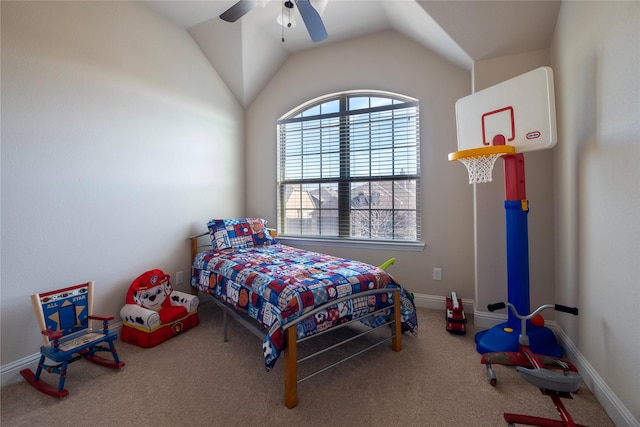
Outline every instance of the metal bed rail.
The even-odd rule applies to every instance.
[[[364,348],[307,375],[297,379],[297,383],[299,384],[341,364],[382,344],[392,340],[395,336],[392,328],[391,335],[375,342]],[[366,330],[358,334],[352,336],[335,344],[308,355],[297,360],[298,365],[303,362],[318,356],[324,353],[335,349],[350,342],[377,331],[380,328],[394,324],[396,320],[392,320]],[[319,334],[298,340],[298,342],[302,342],[306,340],[328,332],[333,332],[340,328],[349,325],[350,323],[362,320],[364,318],[357,318],[323,332]],[[365,317],[370,317],[388,310],[388,307],[374,312]]]
[[[213,301],[217,305],[223,310],[223,326],[224,342],[228,342],[227,325],[227,315],[230,315],[237,321],[260,339],[264,339],[266,333],[265,329],[260,326],[255,319],[243,315],[234,310],[233,308],[213,295],[208,293],[207,294]]]
[[[239,313],[226,303],[213,295],[205,292],[211,299],[211,300],[223,310],[223,327],[224,341],[228,342],[227,323],[227,314],[232,317],[260,339],[264,339],[267,331],[252,318]],[[342,297],[327,303],[324,305],[306,313],[302,316],[284,324],[282,328],[286,330],[290,327],[295,327],[299,323],[323,310],[338,303],[361,297],[384,293],[399,293],[402,288],[380,288]],[[365,319],[382,313],[391,310],[391,307],[386,307],[369,313],[365,316],[356,318],[335,326],[319,333],[298,339],[297,342],[301,343],[324,334],[338,330],[354,322],[359,322]],[[392,319],[376,327],[372,327],[361,333],[339,343],[327,348],[311,354],[299,360],[298,363],[302,362],[339,346],[376,331],[381,327],[391,325],[395,323],[395,319]],[[393,338],[393,328],[391,336],[371,346],[374,347]],[[369,349],[369,347],[358,353],[359,354]]]
[[[283,354],[284,362],[284,394],[285,406],[291,409],[296,406],[298,401],[297,390],[297,385],[341,364],[390,340],[393,351],[401,351],[402,346],[401,337],[401,327],[398,323],[401,318],[400,311],[400,293],[403,288],[382,288],[342,297],[309,312],[291,322],[286,323],[283,328],[285,332],[286,342]],[[365,316],[356,318],[322,332],[296,340],[296,324],[328,307],[347,300],[381,293],[395,293],[394,305],[369,313]],[[380,325],[370,328],[328,347],[324,348],[298,359],[297,354],[297,344],[343,328],[354,322],[359,321],[392,309],[394,315]],[[341,359],[298,379],[298,364],[310,360],[318,356],[378,330],[389,325],[391,330],[390,335],[372,343],[368,346]],[[227,315],[230,315],[258,338],[263,339],[267,331],[252,318],[243,315],[235,311],[233,307],[220,300],[214,295],[204,292],[223,310],[224,341],[228,342],[227,327]]]
[[[379,288],[345,296],[329,302],[321,307],[316,308],[293,320],[283,325],[283,331],[291,327],[296,327],[298,323],[326,309],[327,306],[332,306],[344,302],[358,298],[363,298],[373,295],[388,293],[397,293],[396,298],[400,297],[401,288]],[[380,325],[366,330],[358,334],[341,341],[335,344],[296,360],[296,364],[312,359],[324,353],[335,349],[350,342],[376,331],[380,328],[396,323],[394,317],[390,321],[386,321]],[[384,343],[392,340],[395,336],[395,329],[391,327],[391,335],[373,343],[367,347],[340,360],[300,378],[296,378],[298,384],[303,382],[344,362]],[[365,316],[356,318],[316,334],[298,339],[296,343],[301,343],[310,339],[315,338],[329,332],[334,332],[354,322],[359,322],[365,319],[391,310],[391,307],[386,307],[369,313]]]

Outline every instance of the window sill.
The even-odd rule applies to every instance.
[[[397,242],[371,241],[344,239],[317,239],[300,237],[282,236],[278,236],[277,240],[287,245],[293,245],[297,244],[330,247],[345,247],[367,249],[389,250],[410,251],[424,251],[425,244],[421,242]]]

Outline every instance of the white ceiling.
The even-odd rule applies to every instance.
[[[243,106],[248,107],[288,56],[296,52],[376,32],[392,29],[436,52],[461,67],[470,69],[474,61],[548,48],[551,42],[561,1],[557,0],[468,1],[442,0],[329,0],[322,17],[329,36],[324,42],[312,43],[301,19],[294,11],[298,26],[284,30],[275,20],[282,10],[282,0],[272,0],[263,8],[259,6],[234,23],[223,22],[218,16],[234,4],[236,0],[193,1],[189,0],[159,1],[148,0],[143,3],[188,31]]]

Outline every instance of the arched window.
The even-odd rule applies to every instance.
[[[369,91],[334,94],[306,103],[278,121],[278,231],[284,237],[310,237],[316,239],[349,239],[373,241],[393,241],[416,242],[420,240],[420,197],[419,102],[415,99],[391,93]]]

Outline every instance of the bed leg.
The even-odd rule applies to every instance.
[[[402,323],[400,293],[401,292],[397,291],[394,297],[394,320],[395,318],[394,327],[394,336],[392,340],[392,349],[397,352],[401,351],[402,347]]]
[[[193,262],[198,251],[198,237],[191,237],[190,240],[191,263],[193,266]],[[198,288],[196,287],[190,287],[191,294],[194,295],[198,295]]]
[[[296,331],[296,327],[289,327],[285,332],[286,336],[286,344],[284,350],[284,392],[285,406],[290,409],[296,407],[298,403],[297,388],[297,354]]]
[[[223,310],[223,324],[224,338],[224,342],[228,342],[227,325],[227,311],[225,310]]]

